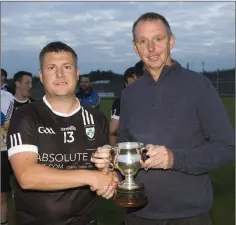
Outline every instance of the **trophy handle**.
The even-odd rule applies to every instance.
[[[110,151],[112,160],[113,161],[109,162],[109,166],[110,166],[109,168],[113,170],[116,169],[117,165],[116,167],[117,162],[117,158],[120,150],[118,147],[111,147]]]
[[[146,153],[149,151],[144,147],[142,148],[141,148],[140,152],[141,150],[141,155],[140,153],[141,157],[141,164],[144,164],[145,161],[150,158]],[[149,169],[145,167],[144,166],[144,170],[146,171]]]
[[[141,164],[144,164],[145,161],[150,158],[146,153],[148,152],[146,148],[145,147],[141,147],[143,148],[137,149],[137,152],[140,156],[140,160]]]
[[[147,154],[148,150],[144,147],[141,149],[141,153],[142,159],[144,162],[148,159],[150,158]]]

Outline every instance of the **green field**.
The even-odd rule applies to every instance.
[[[225,166],[216,170],[211,173],[212,180],[214,192],[214,205],[211,213],[212,215],[213,225],[235,225],[235,164]],[[99,206],[97,210],[97,216],[99,221],[99,225],[120,225],[122,221],[123,213],[121,210],[117,209],[111,200],[105,200],[99,197],[98,199]],[[233,125],[235,125],[235,97],[224,97],[223,102],[226,107],[230,118],[231,118]],[[109,98],[107,99],[103,99],[101,103],[101,110],[110,120],[110,112],[113,98]],[[9,210],[10,212],[9,225],[15,225],[14,220],[14,216],[12,210],[12,204],[9,198]]]

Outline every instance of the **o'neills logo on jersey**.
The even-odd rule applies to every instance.
[[[55,134],[55,133],[52,128],[44,127],[39,127],[38,130],[39,133],[44,134]]]
[[[76,127],[71,125],[71,126],[65,128],[61,128],[61,131],[76,131]]]
[[[85,132],[89,140],[91,141],[95,140],[94,135],[95,137],[95,129],[93,115],[87,112],[89,111],[85,110],[82,106],[82,113],[83,121],[85,129]]]

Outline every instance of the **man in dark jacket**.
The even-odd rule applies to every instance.
[[[234,160],[234,131],[230,122],[225,108],[222,103],[219,95],[209,80],[201,75],[184,68],[176,61],[171,58],[171,50],[174,46],[175,40],[168,22],[164,17],[156,13],[146,13],[138,18],[133,25],[133,38],[134,48],[144,63],[146,72],[144,76],[131,85],[124,89],[121,99],[120,127],[118,139],[119,142],[130,141],[141,142],[145,144],[150,158],[143,165],[148,171],[140,170],[137,176],[137,181],[145,184],[145,192],[148,198],[148,204],[127,215],[126,220],[126,225],[161,225],[165,224],[172,225],[211,225],[211,220],[209,215],[213,202],[213,194],[209,172],[216,168]]]

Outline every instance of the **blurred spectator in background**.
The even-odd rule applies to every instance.
[[[131,67],[126,70],[124,74],[124,79],[125,87],[127,87],[127,86],[132,84],[133,83],[143,75],[143,71],[142,68],[137,66],[138,67]]]
[[[113,146],[116,144],[116,138],[119,126],[120,108],[120,97],[119,97],[115,99],[112,105],[111,114],[110,128],[109,139],[109,143],[112,147]],[[126,87],[132,84],[133,83],[143,75],[143,68],[142,64],[140,67],[140,62],[143,62],[141,61],[136,64],[135,64],[135,67],[131,67],[126,70],[124,74],[124,86]],[[137,64],[139,65],[137,66],[136,66]]]
[[[100,98],[98,94],[93,90],[90,78],[89,76],[80,76],[79,81],[79,89],[76,95],[79,99],[81,103],[82,104],[90,106],[95,108],[99,108],[100,104]]]
[[[134,67],[138,70],[142,71],[142,74],[145,70],[145,66],[142,60],[140,60],[140,61],[136,63]]]
[[[6,69],[5,71],[2,67],[1,69],[1,90],[4,90],[9,92],[14,95],[14,90],[11,88],[6,84],[7,74]]]
[[[5,90],[1,90],[1,122],[0,135],[1,155],[1,224],[7,224],[7,193],[11,191],[10,182],[11,167],[9,162],[8,157],[6,142],[6,137],[9,125],[9,123],[13,110],[14,103],[14,99],[13,95],[9,92]]]
[[[18,71],[14,76],[15,89],[14,104],[14,111],[18,108],[29,103],[36,100],[30,97],[32,88],[32,73],[25,71]]]

